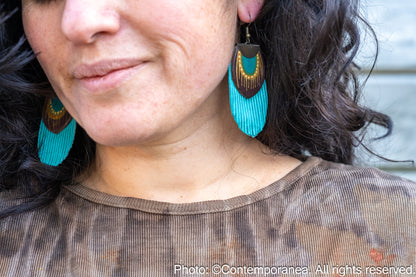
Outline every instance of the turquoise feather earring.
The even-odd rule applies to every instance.
[[[268,102],[267,88],[265,78],[264,62],[261,53],[259,45],[250,43],[249,25],[246,28],[246,43],[239,43],[235,46],[231,63],[229,67],[229,92],[231,112],[240,130],[251,137],[257,136],[264,128],[266,121]]]
[[[68,155],[70,150],[72,147],[75,135],[76,123],[69,114],[58,98],[56,97],[53,99],[48,99],[46,100],[39,131],[38,140],[38,154],[42,163],[53,166],[57,166],[63,162]]]

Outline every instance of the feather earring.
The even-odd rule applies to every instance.
[[[38,154],[42,163],[57,167],[60,164],[66,159],[73,144],[76,128],[76,122],[69,114],[58,98],[57,97],[53,99],[47,99],[45,105],[40,126],[38,138]]]
[[[231,112],[240,130],[251,137],[257,136],[264,128],[266,121],[268,102],[267,88],[265,78],[264,62],[259,45],[250,43],[249,25],[246,28],[246,43],[240,43],[235,46],[231,63],[229,67],[229,92]]]

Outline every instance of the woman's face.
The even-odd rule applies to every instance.
[[[198,125],[198,120],[205,120],[227,105],[223,97],[226,84],[225,78],[234,44],[237,25],[237,1],[231,0],[49,0],[22,0],[24,29],[30,44],[38,55],[38,59],[56,93],[70,113],[95,141],[102,144],[116,146],[127,145],[159,138],[184,128],[189,130],[192,125]]]

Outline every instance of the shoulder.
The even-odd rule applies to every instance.
[[[384,216],[391,214],[400,213],[404,210],[409,211],[416,212],[415,200],[416,198],[416,183],[412,181],[393,175],[375,168],[361,167],[330,162],[315,157],[309,159],[294,172],[297,177],[294,186],[302,198],[306,198],[309,200],[304,204],[311,203],[317,206],[322,204],[331,205],[347,210],[354,208],[363,211],[382,211]]]
[[[67,231],[73,222],[74,212],[67,207],[74,207],[73,202],[74,196],[62,191],[55,200],[45,207],[36,208],[26,212],[22,212],[22,204],[24,205],[26,201],[18,190],[13,191],[4,191],[0,192],[0,213],[7,211],[11,211],[12,215],[0,218],[0,276],[27,276],[11,272],[16,269],[14,265],[20,263],[26,266],[34,262],[39,262],[38,257],[48,257],[50,252],[53,250],[65,249],[65,240],[62,240],[67,236]]]
[[[24,240],[27,234],[31,234],[31,231],[27,229],[27,224],[31,216],[35,212],[27,213],[20,213],[16,214],[19,211],[19,207],[23,202],[21,199],[20,194],[16,191],[1,191],[0,194],[0,266],[0,276],[2,272],[4,274],[4,270],[8,267],[10,267],[9,262],[11,262],[18,254],[25,245]],[[8,215],[11,213],[12,213],[17,215]]]
[[[316,158],[311,158],[314,164],[306,174],[304,174],[302,181],[307,182],[311,185],[335,187],[346,190],[359,192],[368,191],[382,193],[398,193],[409,198],[413,198],[416,197],[416,183],[410,180],[397,176],[391,174],[375,168],[354,166],[326,161]]]
[[[360,255],[368,258],[368,264],[375,263],[374,255],[378,255],[379,262],[388,263],[387,257],[395,257],[394,262],[401,262],[407,264],[416,258],[416,225],[414,219],[416,217],[415,182],[372,168],[366,168],[329,162],[314,158],[314,165],[297,181],[303,189],[298,204],[298,230],[299,238],[307,249],[319,250],[321,244],[333,244],[337,250],[349,257]],[[310,236],[319,238],[311,242]]]
[[[335,163],[321,160],[317,160],[315,164],[299,181],[304,189],[304,197],[309,198],[309,202],[313,202],[317,205],[331,205],[340,209],[337,213],[339,214],[358,211],[370,221],[374,219],[380,220],[380,218],[398,220],[401,218],[410,222],[416,213],[416,183],[406,179],[388,173],[375,168],[360,167]]]
[[[16,189],[14,190],[6,190],[0,191],[0,212],[2,212],[10,208],[15,207],[23,203],[23,195],[19,192],[20,191]]]

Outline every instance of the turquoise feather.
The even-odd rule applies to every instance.
[[[63,162],[68,155],[73,143],[75,135],[76,127],[76,122],[73,118],[70,123],[59,134],[55,134],[47,129],[43,121],[41,121],[38,139],[38,154],[40,159],[42,163],[47,164],[53,166],[57,166]]]
[[[230,65],[229,72],[229,96],[230,102],[231,112],[237,124],[241,131],[250,136],[253,137],[257,136],[263,129],[265,125],[266,121],[268,104],[268,99],[266,82],[264,82],[261,88],[257,93],[257,94],[250,98],[246,98],[240,94],[233,82],[231,72],[232,70]]]

